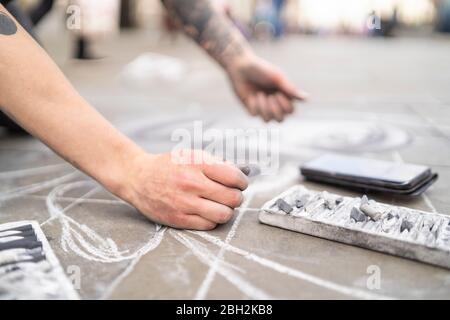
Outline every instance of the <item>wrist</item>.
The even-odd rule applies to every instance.
[[[122,146],[117,147],[115,153],[117,155],[110,165],[106,166],[107,170],[103,166],[102,170],[103,174],[99,180],[104,187],[112,193],[125,201],[129,202],[133,187],[133,182],[139,173],[136,173],[140,159],[149,155],[134,143],[130,142]]]
[[[254,60],[255,56],[255,55],[250,48],[245,48],[242,52],[233,56],[228,58],[224,63],[224,68],[230,77],[231,76],[237,73],[248,65]]]

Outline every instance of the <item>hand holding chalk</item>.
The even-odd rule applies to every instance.
[[[146,154],[135,160],[129,175],[130,179],[118,196],[130,203],[146,216],[156,222],[178,228],[202,230],[209,230],[215,228],[217,224],[227,223],[232,217],[235,208],[240,206],[243,200],[242,191],[246,189],[248,185],[247,178],[243,172],[249,172],[248,169],[239,170],[236,166],[213,157],[207,153],[200,151],[183,150],[178,157],[173,154],[151,155]]]

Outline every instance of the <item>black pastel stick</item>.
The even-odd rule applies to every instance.
[[[0,232],[7,231],[22,231],[33,230],[33,226],[31,225],[22,225],[24,226],[20,226],[16,227],[3,230],[0,231]]]
[[[261,169],[256,165],[249,164],[245,165],[238,165],[238,167],[245,175],[249,177],[253,177],[258,175],[261,173]]]
[[[5,231],[0,231],[0,238],[13,237],[11,236],[29,237],[34,236],[36,239],[36,236],[33,230],[19,231],[18,230],[16,234],[9,234],[6,232],[10,232],[15,231],[17,230],[9,230],[11,231],[3,232]]]
[[[33,230],[33,229],[32,225],[23,225],[25,226],[21,226],[13,228],[2,230],[0,230],[0,233],[8,231],[22,231],[22,232],[26,231]]]
[[[13,235],[1,238],[0,236],[0,245],[6,243],[13,241],[23,240],[36,241],[37,239],[37,238],[34,234],[27,236],[26,234],[25,236],[19,235]],[[8,240],[7,239],[10,238],[20,238],[18,239]]]
[[[17,240],[4,243],[0,243],[0,251],[4,250],[20,248],[28,249],[32,249],[40,247],[42,248],[42,243],[32,238],[25,238],[23,239]]]

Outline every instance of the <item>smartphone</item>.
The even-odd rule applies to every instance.
[[[340,184],[341,185],[353,185],[369,189],[373,186],[375,190],[381,188],[385,191],[390,189],[410,191],[415,189],[424,183],[429,182],[433,175],[429,167],[420,165],[398,163],[357,157],[332,154],[326,154],[322,156],[306,163],[300,168],[301,172],[304,176],[313,180],[321,180],[325,182]]]

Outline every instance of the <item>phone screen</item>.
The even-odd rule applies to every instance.
[[[425,166],[410,164],[404,164],[378,160],[339,155],[327,154],[309,162],[302,166],[302,171],[305,170],[313,174],[320,175],[332,176],[336,178],[340,178],[368,183],[380,182],[384,184],[391,184],[398,185],[411,184],[428,176],[431,172],[429,168]]]

